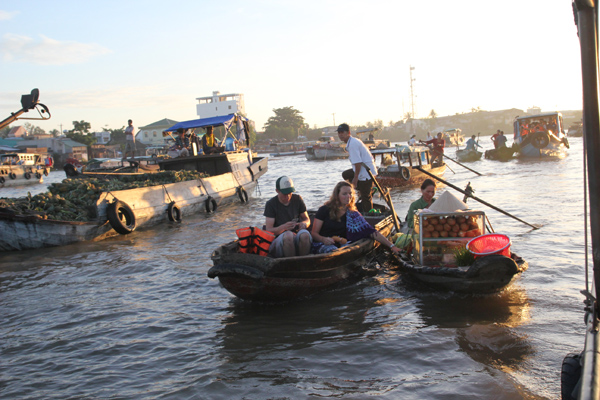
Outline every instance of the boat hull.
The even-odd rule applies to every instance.
[[[521,146],[518,156],[521,158],[561,158],[567,156],[567,149],[561,141],[560,143],[551,143],[547,146],[543,148],[536,148],[530,143]]]
[[[21,165],[15,165],[11,166],[0,166],[0,188],[5,187],[9,187],[29,185],[43,183],[43,177],[48,174],[49,171],[37,166]]]
[[[482,152],[474,150],[466,150],[462,149],[464,150],[458,150],[456,151],[456,155],[457,159],[461,162],[471,162],[480,160],[483,154]]]
[[[98,240],[117,234],[108,221],[109,205],[117,200],[129,206],[135,218],[135,230],[168,221],[168,211],[172,202],[179,210],[182,218],[201,212],[211,212],[226,202],[247,201],[247,196],[253,192],[256,187],[258,178],[267,172],[267,158],[256,158],[251,165],[248,156],[226,155],[230,172],[195,180],[131,189],[106,192],[101,193],[96,205],[97,220],[92,222],[59,221],[45,220],[35,216],[16,216],[8,212],[0,212],[0,251],[22,250],[63,245],[81,241]],[[193,160],[182,160],[193,164]]]
[[[321,160],[323,161],[335,159],[341,159],[348,158],[349,154],[342,148],[333,148],[329,149],[325,148],[313,148],[312,154],[306,153],[307,160]]]
[[[418,282],[430,288],[434,289],[459,293],[482,294],[498,292],[509,286],[513,280],[528,268],[528,262],[513,254],[510,258],[499,255],[494,255],[478,258],[472,266],[465,268],[426,267],[414,263],[405,257],[400,260],[400,267],[405,277]]]
[[[209,278],[218,278],[222,286],[232,294],[244,300],[270,302],[288,301],[312,295],[319,292],[347,284],[365,275],[364,265],[373,259],[379,243],[371,239],[361,239],[353,245],[342,248],[332,253],[283,258],[264,257],[253,254],[238,253],[238,243],[235,241],[222,246],[211,255],[214,265],[208,272]],[[375,225],[384,236],[388,236],[392,228],[392,217],[388,216]]]
[[[389,187],[406,187],[419,186],[426,179],[430,178],[428,175],[415,168],[410,168],[410,175],[409,179],[405,179],[400,172],[387,172],[384,170],[380,170],[377,179],[381,185]],[[440,176],[446,171],[446,164],[438,167],[431,167],[431,165],[423,165],[421,168],[435,175]]]
[[[503,148],[487,150],[485,152],[485,158],[487,159],[501,161],[508,161],[514,158],[515,150],[511,147],[501,147]]]

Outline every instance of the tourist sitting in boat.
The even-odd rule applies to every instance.
[[[477,143],[475,134],[474,136],[473,134],[472,136],[468,141],[467,139],[465,150],[469,150],[476,151],[476,147],[481,147],[479,148],[483,147]]]
[[[408,145],[411,146],[415,146],[417,141],[416,140],[416,136],[417,135],[413,134],[408,141]]]
[[[436,138],[423,142],[422,140],[418,142],[423,143],[430,145],[432,145],[432,149],[431,153],[433,157],[431,164],[443,165],[444,164],[443,160],[445,143],[442,132],[439,132]]]
[[[422,195],[421,198],[415,201],[410,205],[406,218],[406,222],[410,230],[414,230],[414,214],[416,210],[423,209],[430,207],[435,201],[434,195],[435,197],[436,186],[435,182],[431,179],[425,179],[420,187]]]
[[[175,149],[179,151],[179,157],[188,157],[189,155],[189,151],[190,143],[189,139],[185,134],[185,129],[181,128],[177,130],[178,134],[178,135],[175,139]]]
[[[311,233],[307,230],[310,225],[310,219],[308,215],[306,206],[301,196],[297,194],[292,194],[295,190],[292,179],[286,176],[277,178],[276,185],[277,196],[276,196],[267,201],[264,212],[264,216],[266,217],[265,230],[277,235],[271,244],[269,250],[269,255],[273,257],[288,257],[308,255],[310,252],[312,241]]]
[[[346,181],[342,181],[336,185],[330,198],[324,205],[319,208],[314,219],[312,230],[313,243],[312,252],[316,254],[328,253],[336,250],[340,247],[347,243],[351,243],[363,238],[369,237],[376,240],[389,248],[396,254],[400,251],[396,246],[367,222],[357,209],[354,196],[354,190],[351,184]]]
[[[224,146],[218,146],[214,135],[212,126],[208,126],[206,129],[206,133],[203,137],[201,143],[202,141],[202,147],[204,154],[211,154],[220,153],[224,151]]]

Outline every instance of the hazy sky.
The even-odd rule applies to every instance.
[[[288,1],[266,0],[112,1],[0,1],[0,120],[20,109],[20,96],[39,87],[40,101],[48,106],[53,116],[49,121],[29,121],[45,130],[73,128],[72,120],[90,122],[95,132],[105,127],[122,128],[130,117],[137,128],[167,117],[179,121],[196,118],[196,98],[211,95],[213,91],[245,94],[246,112],[260,130],[275,108],[291,106],[302,112],[306,122],[320,127],[345,122],[356,125],[381,119],[385,125],[410,111],[410,65],[413,69],[416,117],[426,117],[433,108],[439,116],[471,111],[471,107],[492,110],[538,106],[545,110],[581,109],[581,77],[578,41],[570,0],[506,0],[499,2],[476,0],[388,0],[318,0]]]

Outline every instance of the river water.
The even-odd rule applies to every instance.
[[[444,178],[462,189],[470,181],[476,196],[532,224],[543,226],[537,230],[470,200],[471,207],[485,210],[496,232],[510,235],[513,251],[529,261],[530,268],[504,293],[477,297],[427,291],[414,287],[390,268],[349,286],[288,304],[253,304],[238,300],[205,275],[212,265],[209,254],[219,245],[234,239],[237,226],[262,225],[264,203],[273,196],[276,177],[289,174],[310,209],[324,203],[349,161],[308,162],[302,155],[269,159],[269,169],[249,203],[223,206],[213,215],[185,215],[182,224],[170,223],[99,242],[0,254],[0,399],[306,399],[310,398],[379,399],[559,399],[562,357],[583,347],[583,333],[584,243],[582,138],[572,138],[568,157],[553,161],[481,161],[467,164],[484,175],[480,177],[449,161]],[[404,217],[410,203],[421,194],[415,189],[391,191],[398,214]],[[15,196],[44,190],[46,184],[1,192],[3,196]],[[63,173],[52,171],[46,183],[63,179]]]

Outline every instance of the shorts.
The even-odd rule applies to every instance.
[[[283,257],[283,238],[284,234],[282,233],[275,238],[271,244],[269,248],[269,255],[276,258]],[[301,234],[307,234],[309,235],[311,246],[313,241],[309,231],[305,229],[301,229],[298,233],[294,233],[294,242],[295,246],[296,254],[298,254],[299,244],[299,238]]]
[[[128,151],[135,151],[136,149],[135,142],[133,141],[127,141],[126,143],[125,150],[126,154]]]

